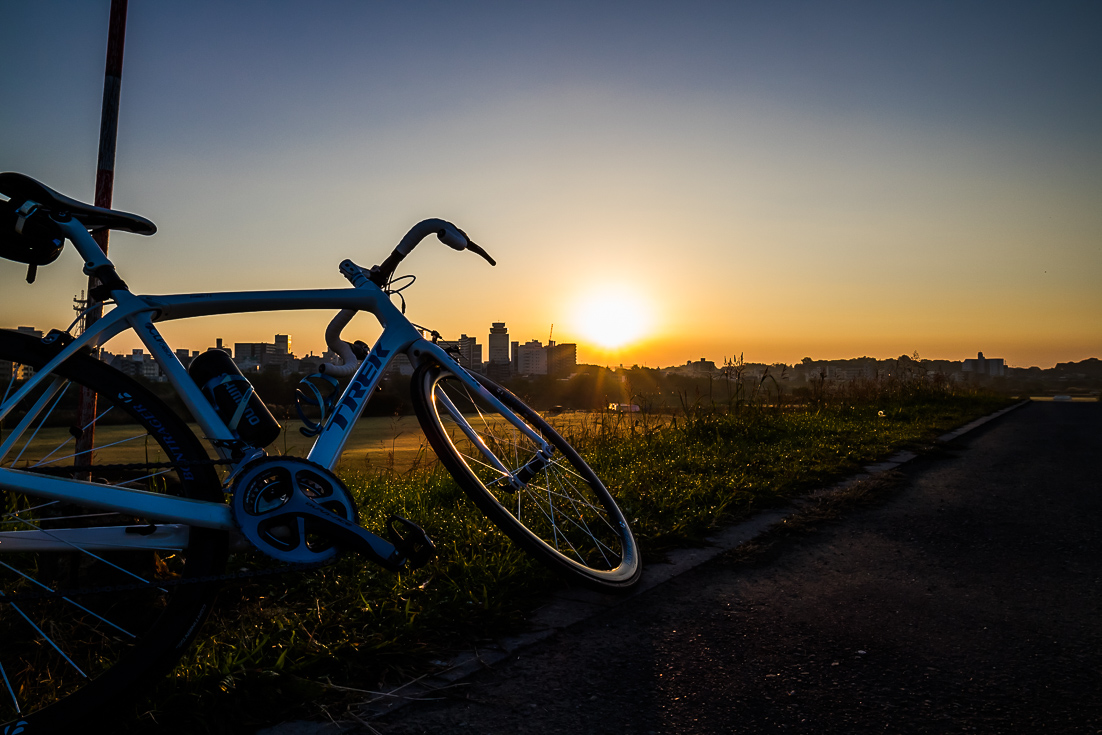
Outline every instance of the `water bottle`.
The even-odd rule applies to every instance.
[[[281,426],[256,394],[252,386],[224,350],[210,350],[194,358],[188,370],[189,374],[230,430],[240,439],[255,447],[262,448],[272,443],[281,433]]]

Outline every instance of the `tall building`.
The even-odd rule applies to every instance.
[[[197,351],[194,356],[187,348],[180,348],[175,350],[175,354],[185,368],[189,368],[193,357],[199,355]]]
[[[475,338],[462,334],[458,341],[458,347],[460,354],[460,363],[463,367],[478,372],[482,372],[482,346],[478,344]]]
[[[986,358],[980,351],[976,359],[967,359],[963,361],[962,369],[962,373],[980,376],[990,376],[994,377],[1005,376],[1005,363],[1003,358]]]
[[[516,373],[520,375],[545,375],[548,371],[547,352],[539,340],[532,340],[518,347],[516,365]]]
[[[289,369],[293,356],[290,352],[290,337],[286,335],[275,335],[275,343],[234,343],[233,360],[242,369],[257,369],[272,365],[278,366],[282,369]]]
[[[492,363],[498,362],[508,363],[510,360],[509,347],[509,336],[505,323],[501,322],[496,322],[492,324],[488,338],[488,360]]]
[[[145,378],[152,381],[162,382],[166,379],[161,371],[160,367],[151,354],[147,354],[141,349],[133,349],[130,355],[118,355],[112,358],[111,366],[130,376]]]
[[[577,345],[573,343],[556,344],[554,341],[550,341],[546,349],[547,353],[547,374],[557,377],[568,377],[574,373],[577,367]]]
[[[504,322],[496,322],[492,324],[488,338],[488,355],[487,374],[491,379],[498,380],[508,378],[512,372],[511,368],[508,331]]]

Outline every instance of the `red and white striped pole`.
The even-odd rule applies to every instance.
[[[99,207],[110,208],[112,204],[115,159],[125,32],[128,0],[111,0],[109,27],[102,106],[94,205]],[[82,388],[78,416],[78,426],[85,429],[77,440],[77,465],[90,465],[94,443],[94,421],[97,409],[96,393]],[[91,295],[99,280],[90,275],[88,286],[88,309],[84,319],[84,329],[88,328],[102,316],[102,304]],[[109,231],[104,229],[95,233],[94,238],[105,254],[108,250]]]

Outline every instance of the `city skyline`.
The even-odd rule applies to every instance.
[[[965,365],[978,359],[991,361],[1009,368],[1050,368],[1062,363],[1077,362],[1081,360],[1058,360],[1051,365],[1034,365],[1014,364],[1001,357],[984,357],[984,350],[978,350],[962,356],[924,356],[916,350],[910,354],[903,352],[896,355],[877,355],[865,352],[842,356],[816,356],[809,353],[797,360],[788,361],[759,359],[741,353],[733,355],[704,355],[686,358],[685,362],[616,364],[592,362],[577,357],[574,362],[579,365],[594,365],[610,367],[648,367],[662,369],[681,368],[696,362],[711,363],[722,366],[725,360],[742,360],[747,364],[796,366],[809,359],[817,363],[838,362],[863,359],[880,361],[891,360],[903,357],[934,362],[955,362]],[[274,334],[271,343],[261,340],[249,342],[242,340],[216,337],[209,339],[203,348],[170,342],[178,356],[184,353],[197,354],[210,349],[224,349],[236,360],[240,360],[239,347],[244,346],[254,357],[267,346],[297,358],[321,358],[326,355],[333,355],[326,349],[316,350],[310,349],[301,354],[295,354],[291,346],[299,342],[292,334]],[[465,332],[454,338],[442,335],[443,340],[459,349],[461,355],[470,361],[473,346],[486,358],[482,362],[488,365],[494,358],[490,356],[489,343],[495,328],[500,328],[507,337],[505,360],[511,364],[518,358],[515,351],[518,346],[535,343],[542,348],[554,345],[576,348],[577,342],[550,340],[545,344],[535,337],[524,341],[511,339],[506,322],[493,322],[487,330],[486,343],[479,343],[477,337],[469,337]],[[134,346],[120,347],[111,342],[106,349],[109,354],[118,355],[142,352],[145,347],[138,341]],[[9,325],[0,328],[42,336],[47,331],[36,325]],[[1082,359],[1098,358],[1092,355]]]
[[[413,223],[430,216],[453,220],[498,260],[498,267],[427,241],[402,266],[419,279],[405,294],[412,320],[453,336],[506,317],[514,331],[544,340],[551,326],[576,342],[581,363],[668,365],[741,354],[790,365],[805,356],[910,355],[963,359],[982,349],[1014,365],[1043,366],[1102,355],[1102,79],[1102,47],[1095,38],[1102,8],[1093,4],[769,3],[422,3],[414,6],[348,2],[223,4],[199,0],[188,4],[133,3],[128,15],[113,206],[148,217],[160,227],[154,238],[112,234],[110,255],[135,291],[153,293],[340,287],[339,261],[379,262]],[[0,170],[21,171],[76,199],[93,199],[109,2],[44,0],[7,7],[0,35],[5,115],[0,116]],[[29,286],[19,265],[0,262],[0,323],[65,328],[72,296],[87,285],[71,247]],[[169,344],[204,344],[219,334],[257,343],[274,333],[293,333],[302,349],[320,351],[326,315],[307,313],[208,318],[163,326]],[[366,342],[374,332],[362,316],[352,324]],[[426,26],[447,30],[422,44]]]

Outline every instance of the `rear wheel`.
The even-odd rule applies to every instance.
[[[112,698],[156,677],[187,648],[210,608],[215,592],[214,583],[188,580],[219,574],[225,563],[226,537],[223,532],[165,524],[0,489],[0,723],[26,722],[45,730],[89,726],[88,716]],[[0,467],[116,485],[198,499],[222,501],[218,479],[202,447],[185,423],[143,386],[91,357],[80,355],[70,359],[0,420]],[[30,375],[41,369],[57,350],[30,336],[0,331],[0,394],[6,406]],[[97,409],[91,422],[78,421],[77,403],[82,386],[97,394]],[[131,540],[165,539],[161,549],[127,547]],[[94,432],[94,449],[88,451],[80,440]],[[86,534],[98,533],[94,546]]]
[[[638,582],[642,570],[636,542],[621,510],[595,473],[558,432],[513,394],[476,373],[471,376],[552,449],[549,457],[540,456],[540,444],[524,433],[480,392],[467,387],[448,366],[424,365],[413,376],[413,401],[422,427],[438,457],[466,493],[494,523],[524,549],[570,581],[603,591],[628,590]]]

